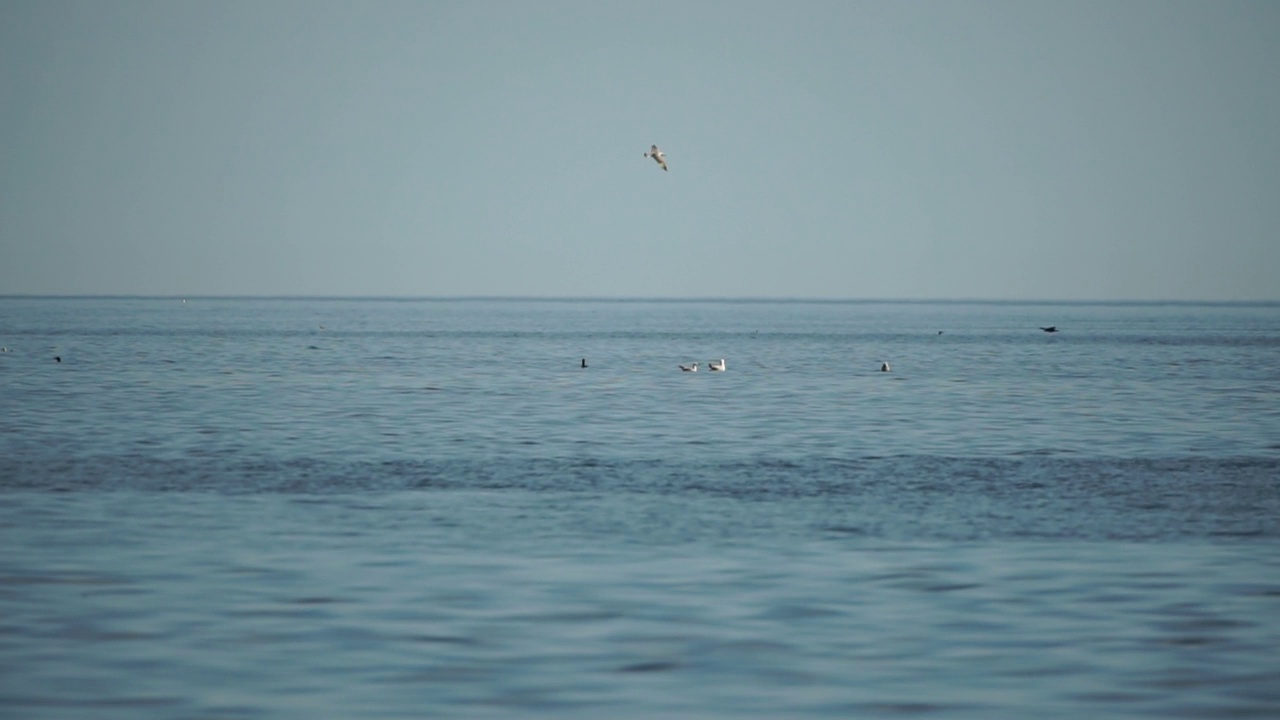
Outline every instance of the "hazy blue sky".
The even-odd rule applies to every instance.
[[[1158,0],[782,2],[354,1],[0,1],[0,293],[96,294],[443,295],[1074,299],[1280,299],[1280,3]],[[641,156],[652,142],[665,149],[670,173]]]

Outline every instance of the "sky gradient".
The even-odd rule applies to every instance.
[[[1151,300],[1278,300],[1280,285],[1280,4],[1274,1],[746,2],[411,2],[66,0],[0,3],[0,294],[285,295]],[[669,173],[642,156],[652,142],[666,151]]]

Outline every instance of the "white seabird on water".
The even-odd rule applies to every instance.
[[[698,363],[694,361],[690,366],[680,365],[679,366],[682,371],[689,372],[697,372],[698,368]]]
[[[718,362],[714,360],[710,361],[708,366],[711,371],[719,371],[723,372],[726,368],[725,361],[722,357]]]
[[[651,150],[643,155],[646,157],[652,157],[664,171],[668,170],[664,154],[656,145],[651,145]]]

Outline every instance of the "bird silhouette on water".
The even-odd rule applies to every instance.
[[[1046,327],[1040,327],[1041,330],[1047,333],[1055,333],[1059,330],[1054,326],[1048,326]]]

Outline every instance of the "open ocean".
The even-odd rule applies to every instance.
[[[18,719],[635,718],[1280,718],[1280,305],[690,301],[9,298],[0,303],[0,476],[0,717]],[[706,372],[707,361],[722,358],[727,372]]]

